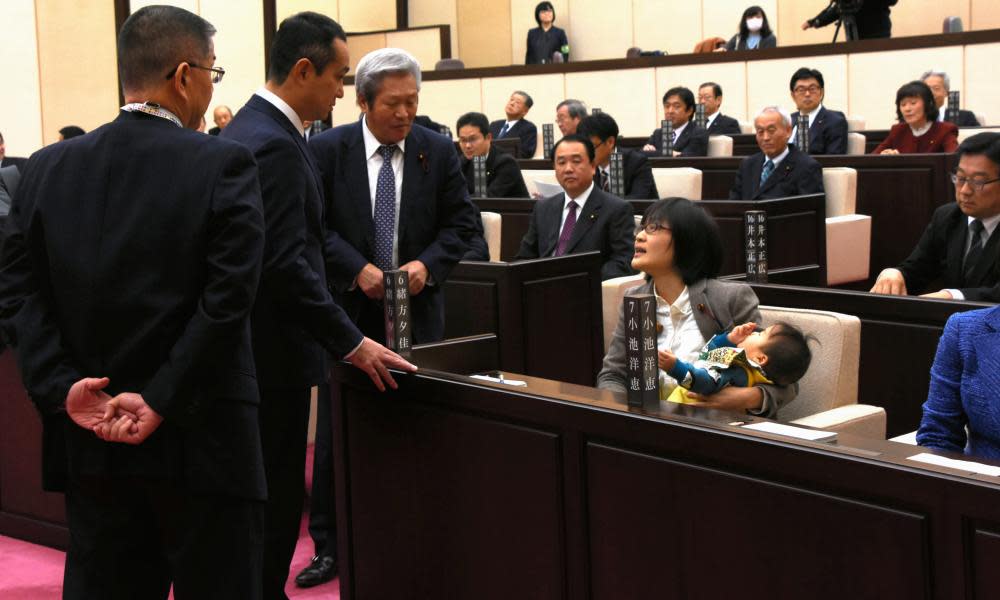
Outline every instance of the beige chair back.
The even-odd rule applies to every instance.
[[[851,115],[846,117],[849,132],[864,131],[866,124],[864,117]]]
[[[489,251],[490,262],[500,262],[502,217],[499,213],[484,211],[481,213],[484,230],[484,235]]]
[[[977,120],[981,126],[989,126],[985,113],[977,112],[975,114]]]
[[[645,281],[642,274],[609,279],[602,282],[602,314],[604,329],[604,349],[607,353],[616,326],[624,295],[626,290],[641,284]]]
[[[702,200],[702,174],[701,170],[688,167],[681,168],[653,168],[652,173],[660,198],[675,197],[681,197],[693,200]]]
[[[754,126],[753,121],[744,121],[740,120],[742,121],[738,121],[741,133],[746,134],[750,134],[754,133]]]
[[[848,133],[847,148],[847,155],[864,155],[866,152],[866,138],[864,134],[853,132]]]
[[[733,138],[725,135],[709,136],[707,157],[728,157],[733,155]]]
[[[826,197],[826,217],[832,217],[851,214],[855,213],[857,190],[857,172],[854,168],[842,167],[828,167],[823,169],[823,180]]]
[[[799,381],[799,393],[796,399],[779,411],[779,420],[787,422],[838,407],[857,403],[860,341],[861,328],[859,319],[855,316],[829,311],[760,306],[764,326],[769,326],[779,321],[786,322],[815,337],[819,343],[811,343],[812,360],[806,375]]]

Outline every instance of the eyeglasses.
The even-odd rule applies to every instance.
[[[648,235],[652,235],[661,230],[671,230],[671,227],[660,223],[652,222],[637,226],[634,231],[634,235],[638,235],[639,233],[644,232]]]
[[[813,94],[817,93],[822,89],[817,85],[811,85],[809,86],[797,86],[793,89],[794,93],[799,95],[803,94],[807,92]]]
[[[481,135],[477,135],[466,137],[459,137],[460,144],[476,144],[486,139]]]
[[[956,189],[961,189],[967,184],[976,192],[981,192],[986,185],[999,181],[1000,181],[1000,178],[990,180],[974,179],[967,178],[953,173],[950,176],[952,182],[956,187]]]
[[[211,80],[213,84],[219,84],[222,80],[225,74],[225,69],[220,67],[206,67],[200,66],[192,62],[186,62],[190,67],[198,69],[206,70],[211,72]],[[166,75],[166,79],[171,79],[174,75],[177,69],[177,66]]]

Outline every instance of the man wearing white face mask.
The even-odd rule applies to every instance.
[[[763,49],[776,47],[777,43],[776,38],[769,25],[766,15],[760,6],[751,6],[744,11],[738,27],[739,33],[731,38],[726,45],[726,51]]]

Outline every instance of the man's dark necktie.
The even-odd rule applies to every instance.
[[[497,137],[498,139],[503,137],[509,130],[509,123],[505,122],[499,133]]]
[[[971,281],[973,272],[982,256],[984,249],[984,243],[983,239],[984,225],[979,219],[975,219],[969,225],[969,233],[971,241],[970,247],[965,257],[963,268],[963,280],[965,285],[969,285]]]
[[[763,167],[760,179],[759,185],[763,186],[768,177],[774,172],[775,166],[772,160],[768,159],[765,163]]]
[[[392,159],[396,146],[383,146],[378,147],[378,153],[383,157],[383,163],[378,173],[376,189],[374,218],[375,222],[375,266],[384,271],[393,269],[393,241],[395,226],[396,196],[394,172],[392,166]]]
[[[578,205],[572,200],[568,203],[569,211],[559,238],[556,250],[554,256],[560,256],[565,255],[566,247],[574,229],[577,218],[577,211]]]
[[[605,192],[610,192],[610,177],[608,173],[603,170],[599,170],[601,181],[601,187]]]

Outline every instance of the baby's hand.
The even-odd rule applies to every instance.
[[[750,322],[734,327],[727,337],[732,344],[738,344],[742,342],[756,330],[756,323]]]
[[[659,368],[669,372],[676,364],[676,356],[668,350],[660,350],[658,353],[658,364]]]

